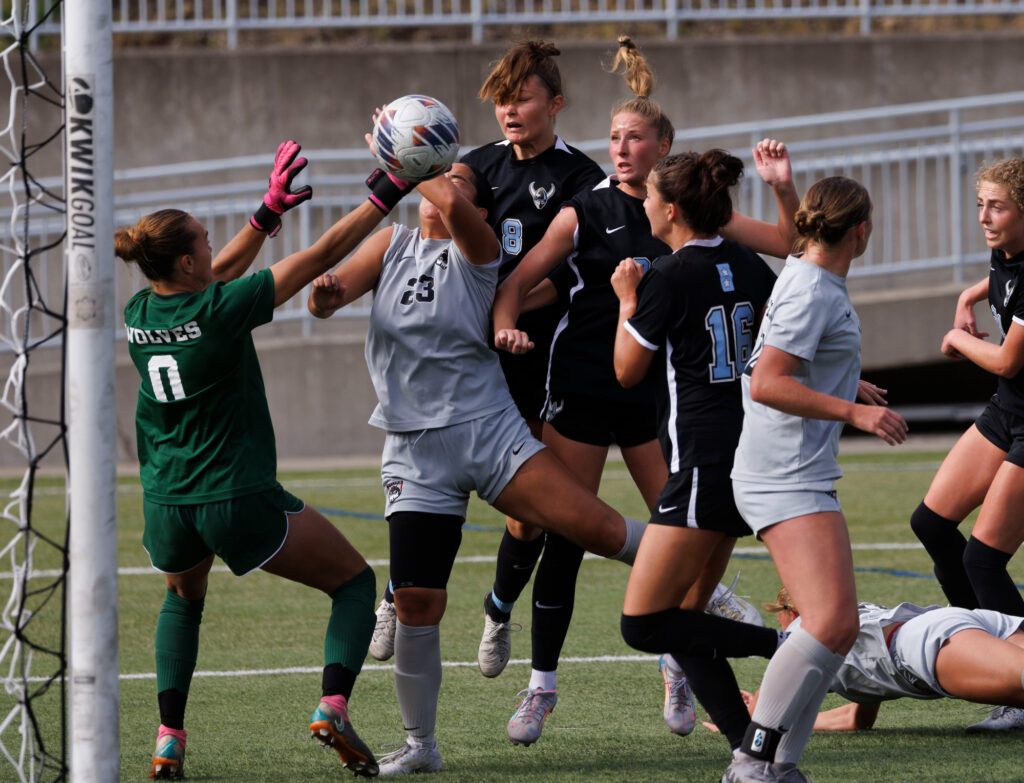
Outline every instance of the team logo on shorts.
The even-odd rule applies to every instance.
[[[549,423],[553,421],[555,417],[557,417],[564,407],[564,401],[560,400],[555,400],[549,397],[547,400],[542,413],[542,418]]]
[[[403,481],[399,479],[393,479],[385,482],[385,489],[387,494],[388,502],[393,504],[400,497],[403,487]]]
[[[542,210],[546,205],[555,192],[555,185],[553,182],[549,188],[537,187],[535,182],[531,181],[528,186],[529,192],[537,209]]]

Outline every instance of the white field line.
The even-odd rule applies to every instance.
[[[196,671],[193,677],[243,677],[300,674],[318,674],[322,672],[322,667],[287,667],[272,669],[251,669],[227,671]],[[609,655],[586,657],[563,657],[559,659],[559,664],[585,664],[635,662],[651,663],[658,660],[658,656],[636,654],[638,655]],[[119,676],[119,680],[149,680],[157,678],[154,672],[123,673]],[[478,667],[477,661],[444,661],[442,667],[449,668]],[[362,672],[373,671],[393,671],[394,664],[372,664],[362,666]],[[509,665],[530,665],[530,659],[511,659]],[[30,681],[45,681],[45,678],[30,678]]]
[[[285,476],[283,483],[286,488],[324,490],[340,488],[381,488],[381,480],[377,477],[316,478],[290,479]],[[844,472],[935,472],[940,465],[940,460],[908,463],[891,462],[863,463],[847,463],[840,466]],[[62,485],[51,487],[36,487],[32,493],[36,496],[64,496],[67,490]],[[117,491],[119,495],[134,496],[142,493],[141,483],[118,483]],[[631,480],[630,472],[621,468],[612,468],[604,471],[603,477],[607,479]]]
[[[196,671],[194,677],[234,677],[288,674],[318,674],[322,672],[322,667],[289,667],[276,669],[222,671]],[[637,654],[616,656],[610,655],[583,657],[561,657],[559,663],[579,663],[584,664],[630,662],[652,662],[658,660],[658,656]],[[444,661],[441,665],[445,668],[477,667],[479,662],[475,661]],[[134,674],[120,674],[120,680],[152,679],[156,678],[156,673],[136,673]],[[363,666],[361,671],[393,671],[394,664],[372,664]],[[508,665],[531,665],[531,659],[511,659]]]
[[[853,544],[852,549],[856,551],[919,550],[924,548],[920,543],[883,543]],[[118,569],[118,576],[162,575],[162,573],[151,567],[124,567]],[[496,557],[492,555],[456,557],[455,563],[468,564],[490,564],[496,562]],[[767,549],[762,546],[752,546],[748,547],[737,547],[733,554],[748,555],[768,555]],[[60,571],[54,569],[35,571],[31,578],[55,578],[61,575]],[[389,559],[373,559],[366,562],[373,567],[388,567]],[[230,573],[228,566],[218,565],[211,568],[212,573]],[[583,558],[589,560],[600,560],[604,558],[587,552]],[[13,578],[13,572],[0,572],[0,580]]]

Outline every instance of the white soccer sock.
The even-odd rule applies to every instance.
[[[765,672],[752,721],[762,726],[780,731],[783,735],[774,758],[777,763],[797,763],[809,739],[814,720],[820,705],[845,657],[833,653],[802,627],[792,633],[771,659]],[[807,715],[812,716],[808,724]]]
[[[626,532],[626,540],[621,550],[608,558],[626,563],[630,565],[634,563],[635,557],[646,527],[646,523],[640,521],[632,518],[624,517]]]
[[[397,620],[395,644],[395,662],[394,673],[396,694],[405,728],[412,743],[431,746],[436,744],[435,735],[437,706],[442,674],[439,632],[439,625],[418,627],[405,625]]]
[[[539,689],[546,691],[557,691],[557,677],[555,671],[547,672],[532,669],[530,682],[528,687],[531,691]]]

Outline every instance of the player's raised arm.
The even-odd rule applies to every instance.
[[[796,236],[794,218],[800,200],[793,182],[791,164],[788,151],[784,143],[766,138],[757,144],[753,150],[754,162],[760,176],[773,190],[779,216],[777,223],[773,224],[758,220],[734,211],[732,218],[721,232],[724,237],[744,244],[756,251],[784,259],[792,250]]]
[[[441,220],[456,244],[470,262],[477,265],[490,263],[497,260],[500,250],[496,235],[486,220],[486,209],[473,203],[467,195],[469,189],[476,195],[478,182],[471,168],[465,164],[459,163],[454,165],[449,173],[420,183],[417,188],[421,195],[432,203],[438,211]]]
[[[273,237],[279,232],[283,213],[312,198],[312,189],[308,185],[292,191],[293,179],[308,165],[305,157],[297,157],[302,147],[292,139],[280,144],[276,153],[273,169],[269,178],[268,189],[257,210],[245,226],[214,258],[212,268],[214,279],[222,281],[237,279],[248,269],[261,248],[266,237]]]
[[[568,207],[562,209],[548,227],[541,241],[529,252],[512,273],[499,287],[496,294],[493,315],[496,344],[500,333],[506,330],[514,330],[525,301],[532,291],[573,249],[575,232],[578,226],[578,219],[574,208]]]

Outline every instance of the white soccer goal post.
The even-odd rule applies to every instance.
[[[69,631],[68,681],[70,712],[69,769],[72,783],[113,783],[119,780],[119,691],[118,684],[115,345],[114,232],[113,163],[113,72],[110,0],[74,0],[63,5],[63,48],[65,112],[65,187],[67,230],[64,250],[67,291],[66,373],[69,456],[68,499],[70,518],[68,603]]]

